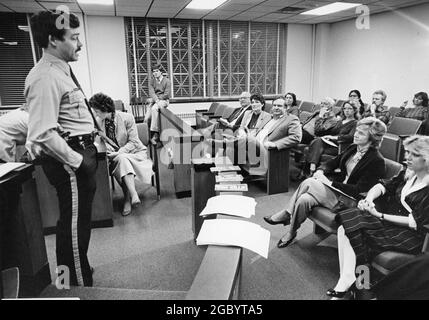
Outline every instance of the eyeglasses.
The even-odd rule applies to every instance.
[[[282,107],[285,105],[281,104],[273,104],[273,107]]]
[[[355,94],[351,94],[351,95],[348,96],[350,97],[357,97],[359,96]]]

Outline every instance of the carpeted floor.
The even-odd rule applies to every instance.
[[[190,198],[176,199],[172,182],[173,171],[161,165],[161,200],[157,202],[155,189],[148,186],[137,186],[143,204],[135,209],[130,216],[124,217],[120,216],[122,193],[117,186],[114,192],[114,228],[93,229],[89,252],[90,263],[95,268],[94,279],[94,289],[88,292],[74,291],[68,294],[80,294],[82,298],[121,299],[182,299],[185,292],[189,289],[205,253],[204,247],[197,247],[193,241]],[[265,186],[260,183],[250,183],[248,196],[253,196],[257,200],[256,215],[250,220],[271,231],[270,252],[267,260],[248,250],[243,250],[243,266],[240,298],[268,300],[283,299],[326,299],[325,290],[335,284],[338,271],[337,252],[330,245],[331,241],[327,241],[327,245],[317,245],[323,238],[312,234],[312,222],[306,221],[299,231],[296,242],[284,249],[278,249],[276,245],[281,236],[287,231],[287,227],[266,225],[262,217],[282,209],[297,186],[293,182],[289,192],[270,196],[265,195]],[[52,276],[55,280],[55,234],[45,237]],[[56,295],[56,289],[48,287],[42,295],[46,297]],[[114,288],[105,292],[100,288]]]

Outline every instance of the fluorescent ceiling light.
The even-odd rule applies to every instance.
[[[192,0],[186,7],[186,8],[191,9],[214,9],[221,5],[222,4],[228,0]]]
[[[363,4],[355,3],[336,2],[325,6],[318,7],[318,8],[301,13],[303,15],[314,15],[319,16],[326,15],[337,12],[342,11],[356,7],[360,6]]]
[[[114,4],[114,0],[77,0],[77,2],[81,4],[96,5],[112,5]]]

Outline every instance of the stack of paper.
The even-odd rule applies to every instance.
[[[225,166],[220,166],[212,167],[210,168],[211,172],[216,172],[233,171],[239,171],[241,170],[239,166],[227,165]]]
[[[222,184],[216,184],[215,187],[215,191],[224,192],[247,192],[248,190],[248,185],[246,184],[237,184],[226,183]]]
[[[238,195],[218,195],[220,196],[211,197],[207,202],[206,206],[199,215],[204,216],[212,214],[223,214],[243,217],[245,218],[249,218],[255,214],[256,201],[252,198],[244,196]]]
[[[231,182],[235,183],[243,181],[243,176],[235,173],[234,171],[233,174],[229,174],[225,175],[224,174],[220,174],[215,177],[216,179],[216,183],[231,183]],[[231,173],[230,171],[229,173]]]
[[[240,220],[226,219],[215,219],[211,220],[205,220],[202,226],[199,234],[196,240],[197,245],[214,245],[239,246],[250,250],[266,258],[268,257],[269,244],[270,238],[270,233],[269,231],[254,223]]]

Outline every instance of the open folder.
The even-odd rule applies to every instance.
[[[212,214],[221,214],[237,216],[247,218],[249,218],[255,214],[256,201],[252,198],[240,195],[220,195],[213,197],[209,198],[205,207],[200,214],[200,216],[204,216]]]
[[[268,255],[270,238],[270,233],[269,231],[254,223],[242,220],[226,219],[213,219],[211,220],[205,220],[202,226],[196,241],[198,245],[212,245],[239,246],[248,249],[258,254],[267,259]]]

